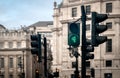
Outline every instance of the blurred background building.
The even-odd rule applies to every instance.
[[[25,72],[25,76],[27,77],[31,77],[32,75],[32,70],[31,72],[32,66],[32,61],[28,59],[32,59],[32,58],[29,47],[30,43],[28,42],[30,41],[29,37],[29,33],[23,30],[10,30],[6,29],[2,24],[0,28],[1,32],[0,30],[0,77],[3,78],[20,78]],[[26,74],[31,74],[29,75]]]
[[[38,22],[32,25],[27,27],[23,26],[18,30],[10,30],[6,29],[3,25],[0,25],[0,57],[0,78],[35,78],[37,73],[40,75],[38,76],[44,77],[44,58],[43,61],[40,63],[38,63],[38,59],[36,55],[32,55],[31,52],[30,47],[31,49],[30,39],[30,35],[36,34],[38,33],[42,34],[42,38],[45,37],[47,38],[47,42],[48,46],[47,45],[48,55],[48,68],[50,72],[52,72],[50,66],[51,68],[52,54],[51,48],[52,40],[52,35],[51,30],[50,30],[53,25],[53,22],[51,21],[41,21],[43,22]],[[42,45],[42,52],[45,52],[43,50],[43,43]],[[43,55],[42,55],[43,57],[45,56]],[[43,42],[43,38],[42,41]],[[43,54],[45,53],[41,53]]]

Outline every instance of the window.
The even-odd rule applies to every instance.
[[[112,67],[112,60],[106,60],[106,67]]]
[[[13,48],[13,43],[11,42],[8,43],[9,48]]]
[[[88,16],[91,12],[91,7],[92,6],[88,5],[86,7],[86,13]]]
[[[4,42],[0,42],[0,49],[4,48],[3,45],[4,47]]]
[[[90,65],[90,61],[86,61],[86,67],[88,67],[89,69]]]
[[[106,52],[112,52],[112,39],[108,39],[106,43]]]
[[[17,62],[17,66],[18,68],[22,68],[22,58],[20,57],[18,57]]]
[[[76,17],[77,15],[77,8],[72,8],[72,17]]]
[[[105,73],[104,76],[104,78],[112,78],[112,73]]]
[[[111,13],[112,11],[112,3],[106,3],[106,13]]]
[[[78,1],[80,0],[69,0],[69,2],[73,2]]]
[[[4,75],[0,75],[0,78],[4,78]]]
[[[75,75],[73,74],[71,74],[71,78],[75,78]]]
[[[76,66],[76,62],[72,62],[72,68],[75,68]]]
[[[9,58],[9,67],[12,68],[13,68],[13,58]]]
[[[0,68],[4,68],[4,58],[0,58]]]
[[[10,73],[9,78],[13,78],[13,75],[11,74]]]
[[[86,78],[90,78],[90,75],[86,75]]]
[[[17,42],[17,48],[21,48],[21,42]]]
[[[86,31],[89,31],[90,29],[90,24],[87,24],[86,27]]]
[[[106,23],[106,24],[108,28],[108,29],[112,29],[112,22],[110,22]]]

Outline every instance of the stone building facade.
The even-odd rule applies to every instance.
[[[70,47],[67,44],[68,26],[68,22],[73,22],[80,18],[81,18],[81,5],[83,5],[84,4],[88,20],[86,22],[87,28],[86,26],[87,37],[90,38],[91,38],[91,12],[95,12],[108,14],[108,18],[106,21],[102,22],[102,24],[106,24],[108,26],[108,30],[100,35],[104,35],[108,37],[108,41],[102,44],[95,48],[94,52],[93,52],[95,56],[93,60],[91,60],[87,61],[87,73],[86,73],[88,78],[90,77],[90,68],[94,68],[95,70],[95,78],[119,78],[120,74],[120,38],[120,5],[120,0],[63,0],[58,6],[56,2],[54,2],[54,11],[53,16],[54,20],[54,29],[53,27],[54,33],[53,31],[54,39],[54,46],[53,44],[54,49],[53,56],[54,54],[53,65],[53,69],[58,68],[60,72],[60,78],[73,78],[74,70],[75,70],[74,66],[75,58],[71,58],[69,54],[70,54],[70,51],[66,48]],[[81,57],[79,57],[79,71],[81,74]],[[80,24],[80,32],[82,31],[81,28],[81,21],[82,20],[78,21]],[[79,52],[81,56],[81,45],[80,43]]]
[[[38,22],[27,27],[22,27],[21,29],[15,30],[10,30],[6,29],[3,25],[0,25],[0,57],[0,78],[36,78],[36,74],[37,72],[39,73],[39,77],[45,77],[44,74],[44,60],[43,58],[42,62],[38,63],[36,55],[32,55],[31,52],[31,46],[30,41],[31,43],[30,36],[30,35],[34,35],[38,33],[42,34],[42,40],[41,38],[42,44],[42,57],[44,57],[44,52],[43,41],[43,37],[45,37],[47,38],[47,42],[48,60],[48,65],[47,70],[48,68],[49,72],[53,72],[51,70],[52,52],[52,34],[51,27],[53,26],[53,22],[51,21],[40,21],[42,22]],[[23,77],[23,74],[25,74],[25,77]]]
[[[3,26],[1,24],[0,39],[0,78],[20,78],[24,72],[25,74],[25,78],[32,78],[32,61],[28,59],[32,59],[32,57],[30,51],[30,46],[29,41],[30,41],[28,32],[27,32],[23,30],[8,30]]]
[[[54,43],[53,38],[52,30],[53,26],[53,21],[41,21],[37,22],[33,24],[28,27],[29,31],[31,31],[31,33],[32,35],[40,33],[38,34],[41,34],[42,40],[41,38],[42,45],[41,43],[42,49],[42,58],[43,58],[42,62],[38,63],[37,61],[34,61],[38,64],[36,65],[38,66],[34,67],[33,72],[34,73],[36,69],[39,69],[39,73],[41,78],[45,78],[45,73],[46,71],[44,71],[44,65],[45,67],[44,58],[44,48],[43,44],[44,46],[44,41],[43,40],[45,36],[47,40],[47,74],[48,73],[52,73],[53,72],[51,68],[52,64],[53,56],[52,52],[53,54],[53,49],[52,44]]]
[[[48,47],[49,53],[53,55],[53,59],[52,64],[49,61],[49,66],[53,65],[52,66],[52,68],[48,67],[50,72],[55,71],[57,67],[58,70],[59,68],[59,78],[73,78],[75,69],[74,62],[75,64],[75,57],[70,56],[71,54],[69,50],[68,49],[67,41],[68,29],[68,22],[73,22],[80,18],[81,18],[81,10],[80,6],[84,4],[86,11],[87,17],[89,18],[87,21],[87,28],[86,30],[88,39],[89,38],[91,38],[91,12],[95,11],[99,13],[107,13],[109,18],[101,24],[105,24],[108,26],[108,30],[100,35],[105,35],[108,37],[108,41],[102,44],[95,48],[94,52],[95,58],[92,60],[87,61],[87,73],[86,73],[88,78],[90,77],[90,68],[94,68],[95,70],[95,78],[119,78],[120,74],[120,38],[120,5],[120,0],[63,0],[58,6],[56,2],[54,2],[54,6],[53,21],[44,21],[38,22],[28,27],[23,28],[19,30],[7,30],[4,26],[0,25],[0,77],[3,78],[19,78],[22,71],[23,72],[25,73],[25,78],[35,78],[35,70],[40,67],[40,76],[44,78],[44,73],[43,69],[42,69],[44,65],[43,62],[39,64],[36,64],[37,62],[36,56],[31,55],[30,48],[30,35],[39,33],[42,34],[42,37],[46,36],[48,40]],[[81,74],[81,42],[80,44],[79,51],[80,55],[79,60],[79,71]],[[81,21],[77,21],[80,23],[80,29],[81,27]],[[80,34],[81,32],[83,30],[80,30]]]

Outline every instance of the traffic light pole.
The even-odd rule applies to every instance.
[[[78,63],[78,58],[80,54],[79,55],[78,51],[75,50],[74,53],[74,55],[76,59],[76,68],[75,66],[76,70],[74,71],[75,75],[75,78],[79,78],[79,74]]]
[[[86,78],[86,63],[85,59],[86,51],[86,15],[85,10],[83,4],[81,7],[81,11],[82,17],[81,15],[82,23],[82,71],[81,72],[82,78]]]
[[[75,73],[75,78],[79,78],[79,74],[78,65],[78,55],[79,57],[78,52],[75,52],[78,54],[74,57],[76,57],[76,69],[74,73]]]
[[[48,78],[48,74],[47,67],[47,40],[45,36],[44,38],[44,73],[46,78]]]

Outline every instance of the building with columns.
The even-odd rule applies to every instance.
[[[0,78],[21,78],[23,73],[24,75],[25,73],[25,78],[32,78],[32,61],[28,59],[32,59],[32,57],[30,51],[30,45],[29,41],[30,41],[29,37],[29,33],[28,32],[21,29],[22,30],[10,30],[6,29],[2,24],[0,27],[1,32],[0,30]]]
[[[81,5],[85,4],[84,5],[87,16],[86,26],[87,38],[91,38],[91,29],[92,31],[91,24],[91,12],[95,12],[108,14],[108,19],[101,23],[101,24],[105,24],[108,26],[108,30],[100,35],[106,35],[108,39],[106,43],[104,43],[95,48],[94,52],[93,52],[95,57],[91,60],[89,60],[86,62],[87,68],[87,77],[85,78],[89,78],[91,76],[90,72],[90,68],[94,68],[95,70],[95,78],[119,78],[120,74],[120,38],[120,5],[120,0],[62,0],[62,2],[58,5],[55,1],[54,4],[54,11],[53,15],[54,21],[53,19],[54,24],[53,33],[54,37],[53,42],[54,40],[54,44],[53,46],[54,50],[53,55],[54,55],[53,64],[53,69],[58,68],[60,72],[60,78],[73,78],[75,69],[74,65],[75,61],[75,57],[70,58],[70,52],[67,48],[69,47],[67,42],[68,32],[68,24],[69,22],[73,22],[80,18],[81,18]],[[80,55],[79,60],[79,74],[81,77],[81,45],[80,43],[79,50]],[[81,20],[77,21],[80,23],[80,32],[82,31],[81,29],[82,25],[81,24]]]
[[[28,27],[28,30],[32,32],[31,35],[38,34],[38,33],[41,34],[41,38],[43,38],[41,40],[42,44],[41,42],[42,50],[42,59],[43,57],[42,62],[38,63],[39,62],[35,61],[36,63],[36,67],[32,70],[33,72],[34,73],[36,69],[39,69],[39,74],[40,76],[38,77],[45,78],[45,73],[52,73],[53,72],[51,68],[52,64],[53,56],[52,52],[53,54],[53,49],[52,44],[54,43],[53,38],[52,30],[53,26],[53,21],[41,21],[37,22],[33,24]],[[45,64],[44,61],[45,63],[44,58],[44,45],[43,47],[44,43],[44,37],[46,37],[47,45],[47,68],[46,66],[47,72],[46,72],[44,68]]]
[[[54,1],[54,6],[53,21],[41,21],[27,27],[24,27],[20,29],[16,30],[8,30],[2,25],[0,25],[0,74],[0,78],[19,78],[21,74],[21,73],[25,73],[25,78],[35,78],[35,70],[40,67],[39,71],[40,77],[44,77],[44,73],[43,69],[44,63],[36,64],[37,62],[36,56],[31,55],[30,48],[30,35],[39,33],[42,34],[42,37],[47,37],[48,41],[47,41],[49,45],[48,46],[50,55],[52,54],[53,58],[53,62],[51,57],[49,58],[50,62],[48,62],[50,67],[48,67],[50,72],[55,71],[56,71],[56,67],[59,71],[59,78],[74,78],[75,64],[75,57],[72,56],[70,51],[68,49],[69,47],[67,42],[68,32],[68,24],[69,22],[73,22],[80,18],[81,18],[81,5],[84,4],[88,20],[86,22],[86,26],[87,37],[91,39],[91,12],[95,11],[95,12],[108,14],[108,19],[101,24],[105,24],[108,26],[108,30],[100,35],[104,35],[108,37],[108,41],[102,44],[95,48],[94,52],[93,52],[95,56],[93,60],[89,60],[86,62],[87,68],[87,77],[85,78],[90,78],[90,68],[94,68],[95,70],[95,78],[119,78],[120,74],[120,38],[120,5],[120,0],[62,0],[62,1],[59,5],[55,2]],[[79,62],[79,74],[81,77],[81,42],[80,45],[78,49],[79,55],[80,53]],[[82,25],[81,24],[81,20],[79,20],[80,25],[80,29],[81,29]],[[80,30],[80,34],[81,34],[82,30]],[[52,64],[52,69],[51,67]]]
[[[36,35],[34,34],[40,33],[42,36],[42,40],[41,38],[42,44],[42,57],[44,57],[44,52],[43,41],[43,37],[45,37],[47,38],[47,42],[48,60],[48,65],[47,70],[48,68],[49,72],[52,72],[51,68],[52,62],[51,64],[52,58],[52,45],[51,45],[53,41],[52,40],[52,34],[51,27],[53,26],[53,22],[51,21],[41,21],[26,27],[21,27],[21,29],[15,30],[10,30],[6,28],[2,25],[0,25],[0,57],[0,78],[32,78],[36,78],[36,73],[39,73],[39,77],[41,77],[45,78],[44,71],[44,60],[43,58],[42,62],[38,63],[36,55],[32,55],[31,52],[30,35]],[[24,74],[24,77],[23,76]]]

